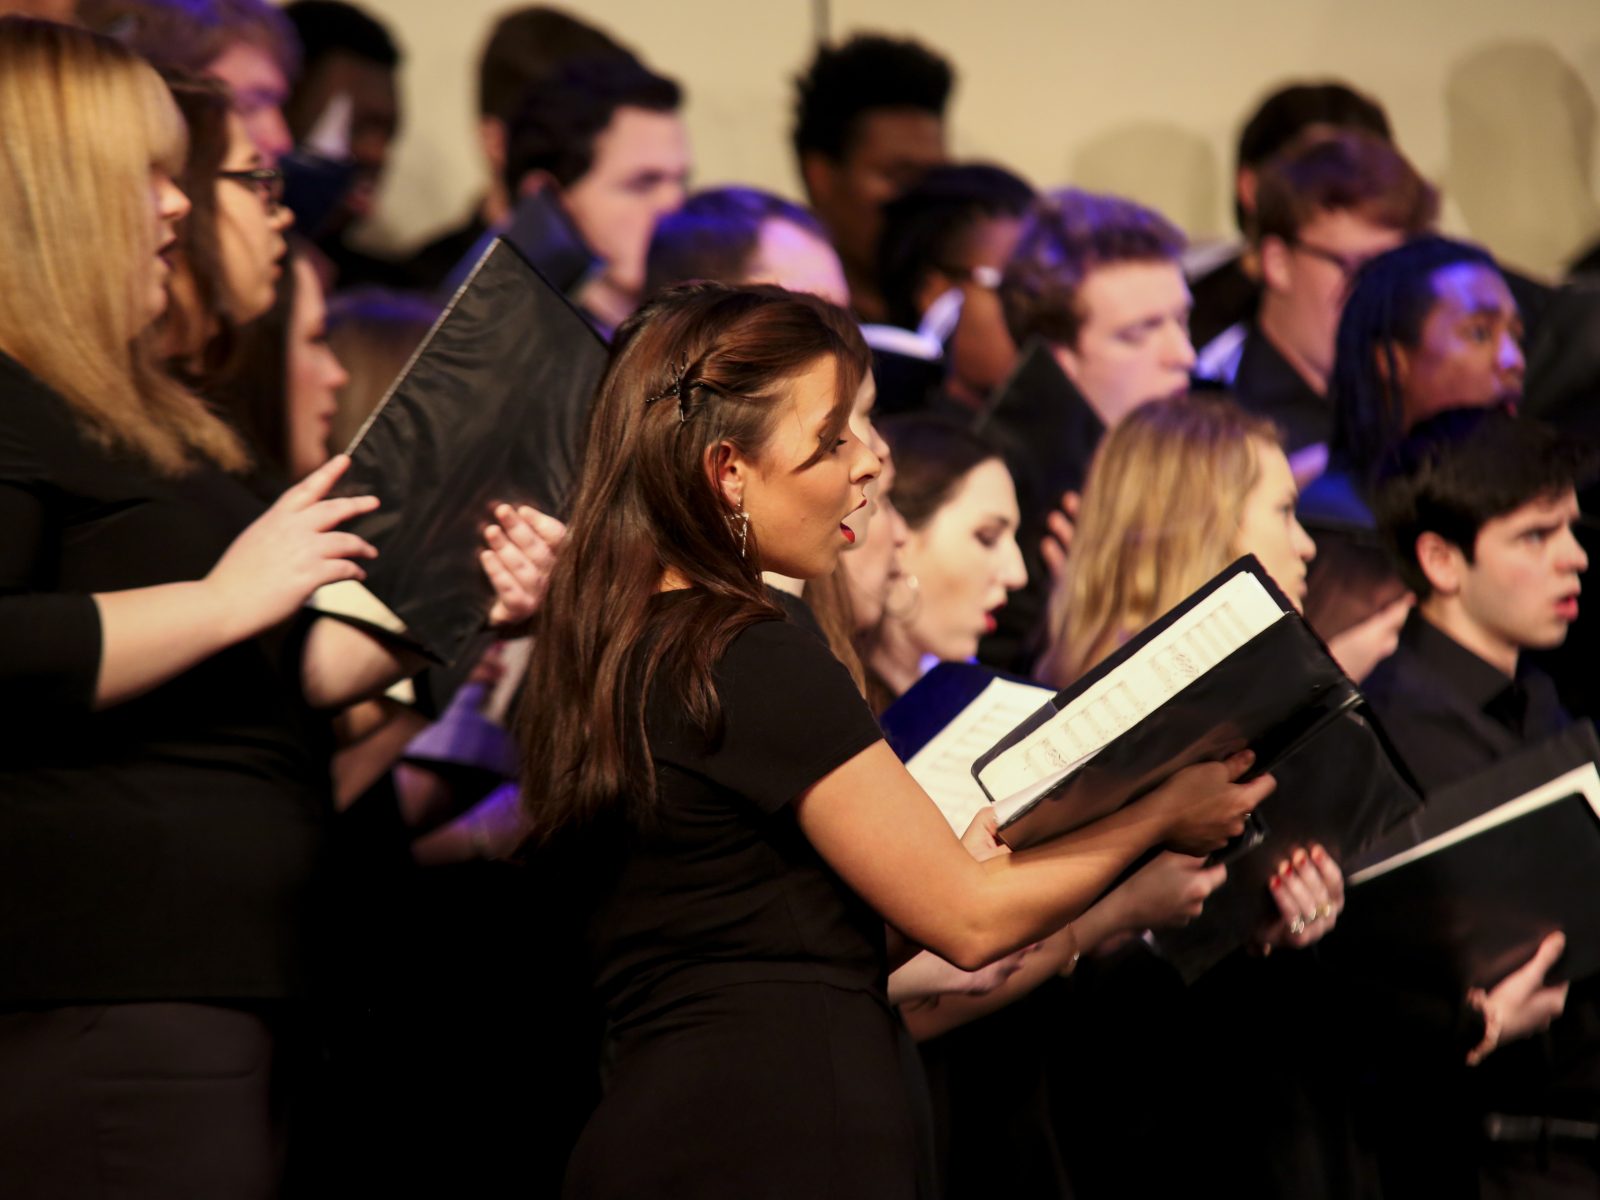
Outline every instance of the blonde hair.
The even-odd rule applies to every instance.
[[[227,426],[159,368],[145,336],[149,263],[157,251],[151,213],[152,171],[178,172],[187,149],[184,127],[167,89],[153,69],[113,40],[49,22],[4,17],[0,22],[0,234],[0,348],[62,397],[85,432],[99,444],[133,452],[164,474],[179,474],[203,458],[235,470],[248,464],[241,442]]]
[[[1039,676],[1059,687],[1068,685],[1131,636],[1177,604],[1231,561],[1246,498],[1260,476],[1259,444],[1280,445],[1279,433],[1269,421],[1249,415],[1231,401],[1209,397],[1185,397],[1146,404],[1125,418],[1103,441],[1088,472],[1068,567],[1051,600],[1050,645],[1040,663]]]

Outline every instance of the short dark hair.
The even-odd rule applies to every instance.
[[[1381,104],[1345,84],[1332,80],[1319,82],[1299,82],[1276,89],[1263,100],[1242,129],[1237,147],[1236,168],[1259,168],[1314,126],[1365,131],[1388,142],[1393,140],[1390,124]],[[1246,215],[1235,199],[1235,213],[1240,229],[1245,229]]]
[[[296,32],[281,10],[266,0],[77,0],[78,20],[84,27],[116,38],[160,69],[202,74],[236,41],[259,45],[272,57],[286,78],[293,80],[300,67],[300,48]]]
[[[1356,276],[1340,320],[1328,392],[1335,419],[1329,453],[1357,473],[1363,486],[1404,432],[1404,413],[1400,394],[1392,383],[1398,372],[1394,346],[1415,347],[1420,339],[1422,328],[1437,299],[1433,278],[1439,270],[1461,264],[1477,264],[1498,271],[1494,258],[1480,246],[1428,234],[1370,259]]]
[[[497,118],[508,126],[516,116],[518,106],[530,84],[559,70],[566,63],[577,60],[604,57],[631,57],[630,52],[605,32],[559,9],[542,4],[509,11],[497,21],[483,50],[478,73],[478,103],[480,116]]]
[[[563,188],[582,178],[593,165],[594,140],[610,124],[618,108],[633,107],[663,113],[675,112],[681,104],[681,90],[675,81],[654,73],[630,55],[624,57],[583,59],[568,62],[551,75],[530,84],[508,129],[505,182],[509,193],[515,196],[525,175],[537,170],[546,172]]]
[[[944,58],[916,41],[863,33],[838,46],[821,46],[806,72],[797,79],[796,121],[792,140],[798,157],[813,151],[837,162],[845,158],[857,133],[859,118],[870,111],[882,109],[914,109],[942,118],[954,83],[954,70]]]
[[[1078,305],[1078,292],[1089,273],[1098,267],[1124,262],[1178,262],[1187,242],[1182,232],[1161,214],[1122,197],[1064,188],[1038,197],[1028,215],[1021,239],[1003,274],[999,293],[1009,333],[1019,346],[1035,335],[1058,345],[1074,346],[1086,315]]]
[[[340,0],[295,0],[282,10],[297,32],[303,51],[302,67],[307,76],[329,54],[343,53],[392,70],[400,65],[401,53],[386,27],[361,9]]]
[[[666,287],[683,282],[703,280],[736,285],[745,282],[763,225],[770,220],[781,220],[798,227],[826,243],[827,236],[819,221],[808,209],[770,193],[747,187],[725,187],[705,190],[691,196],[679,210],[660,219],[653,234],[648,255],[644,293],[647,297]]]
[[[884,207],[879,248],[879,280],[890,323],[915,329],[921,317],[916,305],[917,291],[931,271],[950,271],[953,257],[972,228],[983,219],[1024,217],[1036,194],[1029,183],[997,165],[966,164],[933,167],[917,184]]]
[[[1425,181],[1390,142],[1365,131],[1347,130],[1331,133],[1307,133],[1261,167],[1256,196],[1256,212],[1249,231],[1254,243],[1272,235],[1292,243],[1303,227],[1327,210],[1350,212],[1377,225],[1413,236],[1427,231],[1438,217],[1438,191]]]
[[[1374,490],[1373,505],[1379,529],[1393,555],[1404,582],[1422,599],[1430,594],[1431,586],[1417,559],[1415,545],[1422,533],[1431,532],[1460,549],[1469,563],[1473,561],[1477,536],[1486,523],[1534,501],[1554,497],[1570,487],[1586,487],[1600,468],[1600,447],[1533,420],[1518,418],[1505,407],[1446,410],[1418,424],[1382,463]]]

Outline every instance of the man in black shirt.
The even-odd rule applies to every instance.
[[[1369,676],[1363,689],[1403,757],[1427,792],[1462,779],[1555,732],[1568,722],[1549,679],[1522,661],[1525,650],[1560,647],[1578,610],[1579,579],[1588,561],[1572,530],[1579,513],[1575,489],[1594,472],[1594,450],[1502,409],[1449,410],[1419,424],[1388,460],[1373,494],[1379,528],[1419,602],[1401,636],[1399,650]],[[1476,1100],[1487,1138],[1477,1149],[1482,1194],[1526,1197],[1600,1194],[1600,1048],[1595,1037],[1600,995],[1592,983],[1574,985],[1565,1014],[1547,1034],[1498,1051],[1475,1073]]]
[[[796,111],[792,141],[808,203],[824,224],[844,264],[854,309],[864,321],[884,320],[884,301],[879,289],[877,254],[884,205],[918,181],[929,169],[947,161],[945,111],[956,78],[944,57],[914,41],[863,34],[836,46],[822,45],[804,74],[796,80]]]
[[[1294,83],[1278,89],[1265,98],[1242,129],[1237,149],[1233,207],[1240,232],[1248,233],[1254,221],[1260,172],[1266,163],[1308,131],[1362,130],[1384,139],[1392,139],[1387,117],[1379,103],[1336,81]],[[1191,328],[1194,340],[1204,363],[1213,342],[1253,317],[1260,293],[1259,265],[1245,246],[1235,253],[1197,273],[1191,281],[1195,302]]]
[[[498,18],[480,57],[477,81],[478,137],[489,182],[469,217],[419,248],[406,264],[411,286],[432,292],[442,289],[451,275],[490,231],[500,232],[510,224],[515,197],[508,192],[504,178],[509,132],[524,94],[533,83],[551,77],[572,61],[596,58],[629,58],[632,54],[602,30],[554,7],[535,5],[510,10]]]
[[[1354,275],[1367,260],[1426,230],[1437,216],[1437,194],[1387,140],[1363,131],[1312,131],[1259,170],[1252,241],[1264,285],[1255,317],[1244,326],[1236,357],[1202,363],[1199,374],[1230,386],[1243,406],[1275,421],[1284,431],[1286,449],[1293,455],[1328,441],[1334,421],[1327,396],[1339,319]]]

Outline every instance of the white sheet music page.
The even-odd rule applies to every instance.
[[[958,834],[963,833],[988,800],[972,774],[973,763],[1031,715],[1038,711],[1054,694],[1051,689],[997,678],[991,681],[956,717],[905,764],[913,777],[923,787]]]
[[[993,797],[1002,824],[1035,798],[1066,779],[1114,739],[1126,732],[1286,614],[1256,577],[1248,571],[1238,573],[1187,612],[1124,663],[1097,682],[1044,725],[987,765],[981,773],[983,786]]]
[[[1363,883],[1536,810],[1581,793],[1600,817],[1600,770],[1592,763],[1585,763],[1521,796],[1390,858],[1350,875],[1346,882],[1351,885]]]

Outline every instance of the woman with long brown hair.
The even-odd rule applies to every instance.
[[[831,571],[848,539],[842,526],[878,465],[849,427],[849,410],[868,373],[868,353],[848,315],[816,299],[771,289],[699,285],[665,292],[621,327],[595,406],[567,540],[536,628],[520,726],[533,839],[570,878],[609,1032],[607,1092],[576,1148],[567,1183],[572,1196],[747,1195],[908,1197],[914,1188],[911,1129],[883,982],[890,959],[883,922],[961,967],[978,967],[1062,926],[1150,844],[1214,845],[1272,786],[1231,784],[1244,760],[1196,768],[1104,821],[1038,850],[976,862],[886,745],[851,678],[816,635],[788,622],[761,583],[763,569],[807,580]]]

